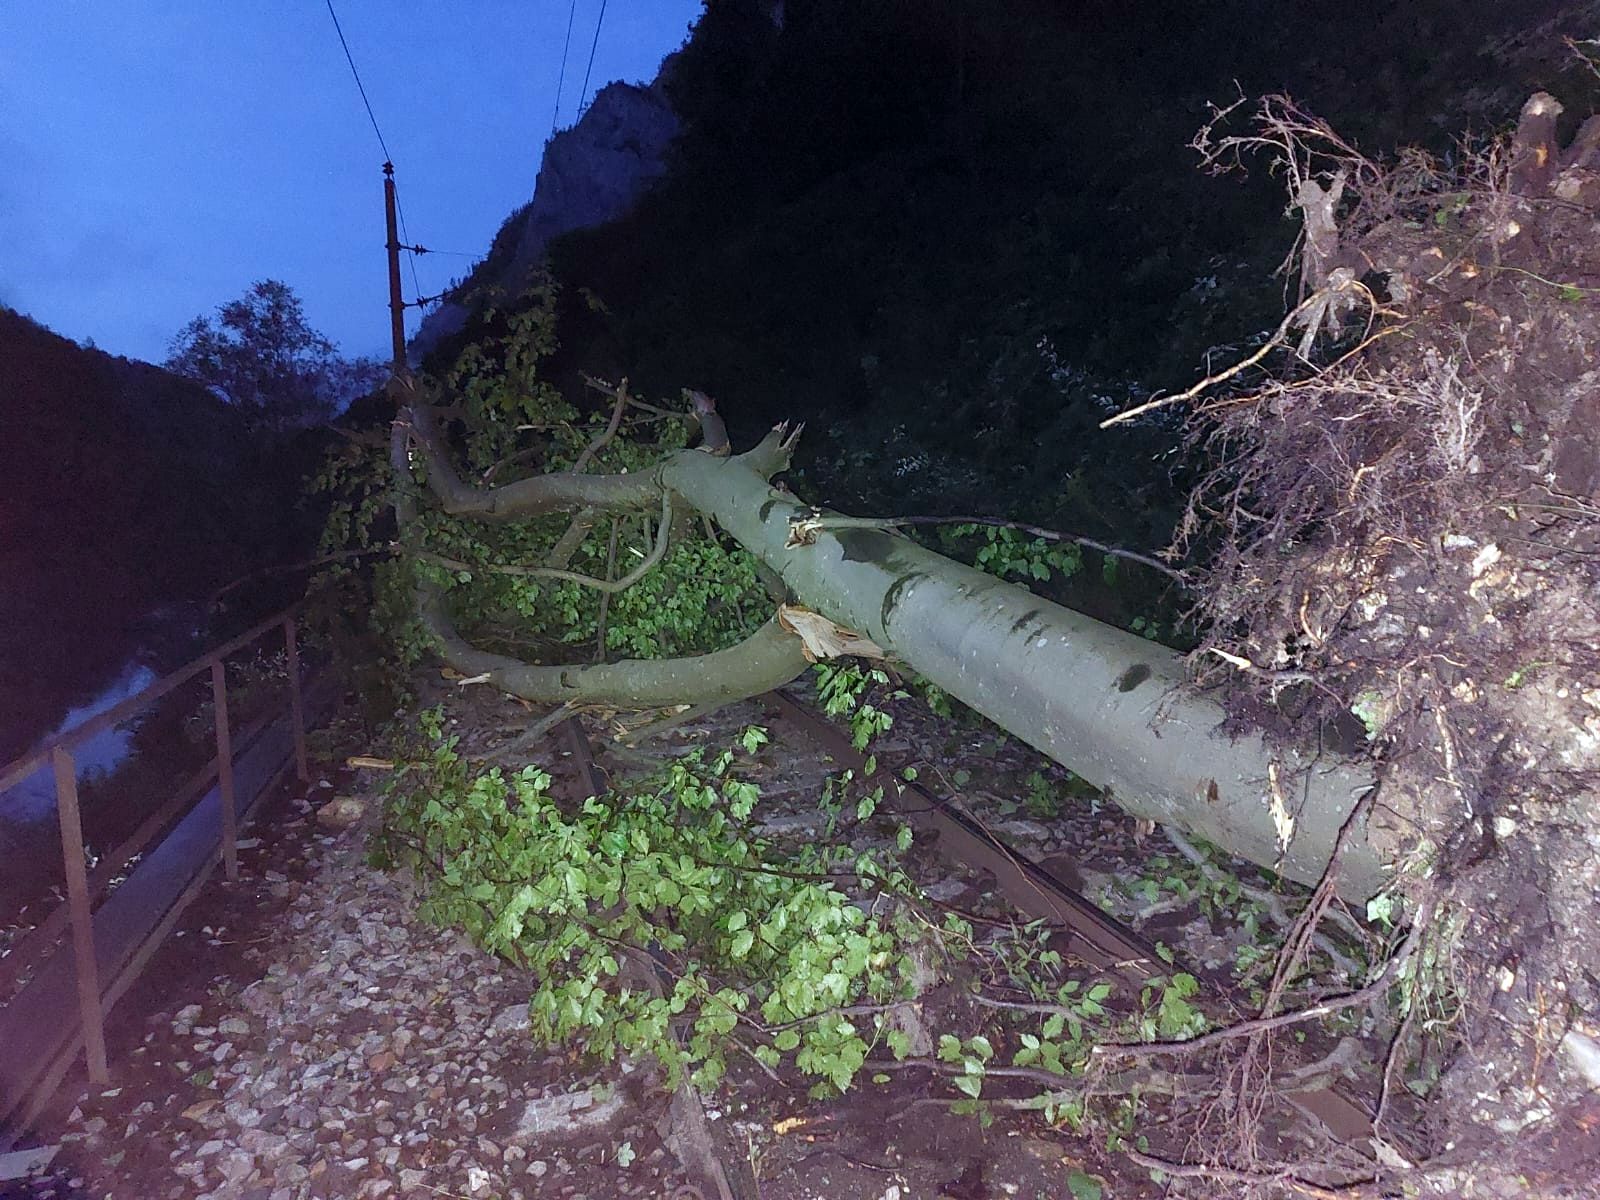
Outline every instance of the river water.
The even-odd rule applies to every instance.
[[[51,818],[55,807],[55,787],[52,767],[47,763],[23,781],[0,795],[0,840],[18,826],[30,826]],[[140,656],[128,661],[110,684],[85,704],[68,711],[54,730],[34,747],[45,745],[50,739],[73,729],[142,691],[157,679],[156,673]],[[137,717],[128,722],[95,734],[73,750],[80,781],[94,774],[109,773],[126,761],[137,722]]]

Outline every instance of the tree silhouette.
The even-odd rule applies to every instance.
[[[299,299],[288,285],[274,279],[255,282],[242,297],[219,307],[215,320],[201,315],[188,323],[170,343],[166,368],[203,383],[243,412],[253,430],[281,434],[328,420],[349,400],[381,384],[384,369],[372,359],[342,359],[332,342],[308,325]]]

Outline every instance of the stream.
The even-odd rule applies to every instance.
[[[69,710],[57,726],[32,748],[36,749],[128,699],[156,681],[158,675],[141,654],[129,659],[113,681],[86,703]],[[33,825],[51,818],[55,805],[55,786],[52,768],[46,763],[17,785],[0,794],[0,840],[12,827]],[[138,718],[127,723],[100,731],[73,750],[80,781],[95,773],[109,774],[127,761]]]

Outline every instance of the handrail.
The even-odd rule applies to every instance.
[[[91,737],[126,720],[200,673],[296,615],[304,602],[297,602],[254,626],[227,642],[154,682],[140,692],[68,731],[54,736],[41,746],[8,763],[0,774],[0,793],[8,790],[48,763],[57,750],[70,751]]]
[[[309,778],[296,621],[301,605],[297,603],[269,617],[74,729],[52,737],[43,746],[8,764],[0,775],[0,790],[11,786],[48,762],[53,768],[67,897],[64,905],[50,914],[28,942],[48,945],[47,933],[59,933],[63,923],[70,925],[74,983],[78,998],[78,1028],[91,1081],[100,1086],[109,1080],[104,1025],[106,1003],[102,997],[95,940],[94,899],[109,884],[111,875],[188,804],[215,767],[221,860],[228,880],[238,879],[237,799],[235,793],[233,737],[229,713],[226,658],[276,628],[282,631],[287,662],[289,716],[294,765],[301,780]],[[74,748],[101,731],[119,724],[209,668],[217,754],[208,768],[143,820],[137,831],[91,874],[87,869]],[[209,869],[203,857],[197,865],[203,879]],[[261,717],[250,728],[263,727],[272,717]],[[156,928],[162,928],[162,913],[156,913]],[[139,935],[147,946],[150,930]],[[4,1006],[8,1014],[15,997]],[[30,966],[19,961],[18,971]]]

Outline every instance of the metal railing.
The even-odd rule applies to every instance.
[[[80,1025],[89,1079],[100,1086],[109,1080],[101,987],[95,944],[93,909],[95,899],[110,886],[122,866],[142,852],[156,835],[185,813],[215,780],[220,794],[221,855],[228,880],[238,879],[238,816],[234,776],[234,734],[229,715],[226,659],[280,629],[287,661],[287,704],[292,730],[294,763],[299,779],[308,779],[304,702],[297,635],[298,604],[267,619],[148,686],[144,690],[0,768],[0,794],[49,764],[53,772],[67,898],[30,934],[26,942],[48,952],[66,924],[70,924]],[[215,759],[182,783],[175,793],[89,871],[85,853],[74,751],[93,737],[124,722],[209,668],[214,715]],[[0,961],[0,975],[14,980],[39,954],[29,955],[19,949]],[[239,733],[244,743],[283,713],[281,707],[268,712]],[[153,930],[167,913],[157,913]],[[152,930],[145,930],[139,940],[147,941]]]

